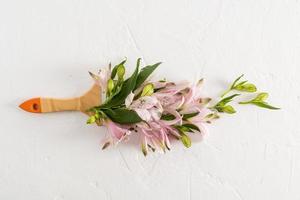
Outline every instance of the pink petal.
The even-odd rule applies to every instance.
[[[121,140],[125,135],[130,133],[131,132],[127,129],[122,128],[120,124],[119,126],[118,124],[113,122],[110,120],[106,120],[104,123],[106,127],[107,127],[110,134],[115,138],[119,140]]]
[[[134,111],[138,114],[140,118],[146,121],[150,121],[151,120],[151,116],[150,112],[146,109],[141,109],[137,108],[139,109],[134,109]]]
[[[143,97],[142,97],[134,101],[133,102],[131,106],[131,108],[149,109],[156,105],[158,102],[157,98],[152,96],[145,96]]]

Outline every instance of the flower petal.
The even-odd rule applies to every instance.
[[[106,120],[104,123],[104,124],[108,129],[109,132],[111,136],[119,141],[123,139],[123,137],[127,135],[127,134],[131,134],[129,133],[132,132],[127,129],[120,127],[122,126],[110,120]]]
[[[125,101],[125,105],[128,109],[129,108],[133,100],[135,95],[131,92],[126,98]]]
[[[151,120],[151,116],[150,112],[146,109],[134,109],[135,111],[139,116],[141,118],[146,121],[150,121]]]

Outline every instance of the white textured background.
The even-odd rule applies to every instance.
[[[300,200],[300,194],[300,77],[300,2],[296,0],[189,0],[182,1],[166,0],[25,0],[0,0],[0,7],[0,195],[1,200],[17,200],[21,199],[40,200],[122,199],[139,200],[169,199],[174,200],[192,199],[253,200]],[[80,113],[60,113],[44,115],[36,115],[23,112],[16,106],[27,98],[38,96],[69,97],[79,95],[93,83],[86,71],[95,70],[111,61],[115,63],[128,56],[131,71],[137,57],[142,57],[145,65],[161,61],[165,62],[156,73],[156,78],[165,77],[172,80],[206,78],[205,92],[212,97],[217,97],[234,78],[243,73],[262,90],[270,93],[270,103],[283,108],[279,111],[270,111],[249,106],[237,107],[238,113],[233,116],[226,116],[210,127],[210,135],[203,143],[194,143],[191,149],[185,149],[179,144],[174,145],[172,151],[166,154],[151,154],[146,159],[132,142],[102,152],[99,145],[106,131],[102,128],[85,125],[86,117]]]

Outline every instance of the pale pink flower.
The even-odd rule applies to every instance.
[[[165,152],[166,149],[170,150],[170,144],[169,137],[170,133],[166,126],[162,125],[157,122],[151,121],[153,122],[145,123],[141,123],[137,124],[136,130],[137,130],[141,137],[141,140],[144,147],[146,151],[149,151],[149,147],[153,150],[157,150],[161,152]]]
[[[90,72],[90,74],[94,80],[96,84],[100,85],[103,92],[105,92],[107,88],[107,83],[110,78],[111,74],[111,70],[110,65],[109,67],[103,68],[99,71],[97,75]]]
[[[183,106],[187,105],[188,107],[191,104],[195,105],[195,103],[199,103],[199,101],[202,95],[201,87],[202,85],[202,80],[200,80],[197,84],[193,84],[192,86],[187,89],[187,93],[185,95],[185,101]]]
[[[180,114],[197,113],[199,113],[197,115],[186,120],[188,121],[186,122],[196,125],[200,130],[201,136],[203,136],[207,134],[207,126],[206,128],[207,120],[206,121],[205,117],[212,112],[207,108],[200,102],[201,96],[201,89],[202,81],[201,81],[196,84],[192,85],[189,89],[189,90],[185,95],[185,101],[180,112]]]
[[[131,131],[126,127],[116,123],[108,119],[103,121],[105,122],[103,124],[107,127],[109,134],[109,138],[107,139],[113,143],[117,143],[122,140],[127,136],[130,135]]]
[[[165,88],[163,88],[160,90],[158,91],[161,93],[175,94],[189,87],[190,85],[191,84],[187,81],[183,81],[176,84],[171,82],[166,82]]]
[[[143,120],[148,121],[155,120],[159,120],[163,111],[163,109],[160,103],[156,97],[152,96],[147,96],[141,97],[135,100],[133,100],[134,95],[131,93],[125,100],[125,104],[127,108],[134,110]]]
[[[158,92],[154,94],[160,101],[164,109],[164,113],[172,114],[176,119],[168,121],[164,120],[160,120],[161,123],[165,125],[181,125],[185,123],[195,124],[200,130],[200,134],[194,134],[202,137],[204,135],[208,132],[206,127],[207,121],[204,117],[211,113],[210,110],[203,106],[200,101],[202,94],[201,89],[202,81],[200,81],[196,84],[181,84],[180,86],[172,85],[166,86],[166,89],[159,90]],[[191,113],[199,113],[195,116],[190,118],[185,121],[182,121],[182,115]]]
[[[190,84],[188,82],[184,81],[178,84],[175,84],[171,82],[167,82],[163,83],[166,85],[161,89],[160,89],[152,95],[154,96],[158,99],[164,109],[170,110],[174,110],[178,109],[183,105],[185,101],[185,97],[184,94],[188,88]],[[154,85],[161,84],[159,83],[155,83]]]

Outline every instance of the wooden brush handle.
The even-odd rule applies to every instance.
[[[80,111],[88,115],[91,115],[92,113],[88,111],[90,108],[101,105],[101,99],[102,97],[101,92],[101,88],[98,84],[94,84],[85,94],[79,97],[72,98],[66,99],[44,98],[39,98],[41,97],[34,98],[27,100],[18,106],[21,108],[26,111],[34,113],[45,113],[63,111]]]
[[[50,112],[69,111],[80,111],[81,109],[81,103],[80,98],[61,99],[49,98],[41,98],[41,112],[43,113]]]

